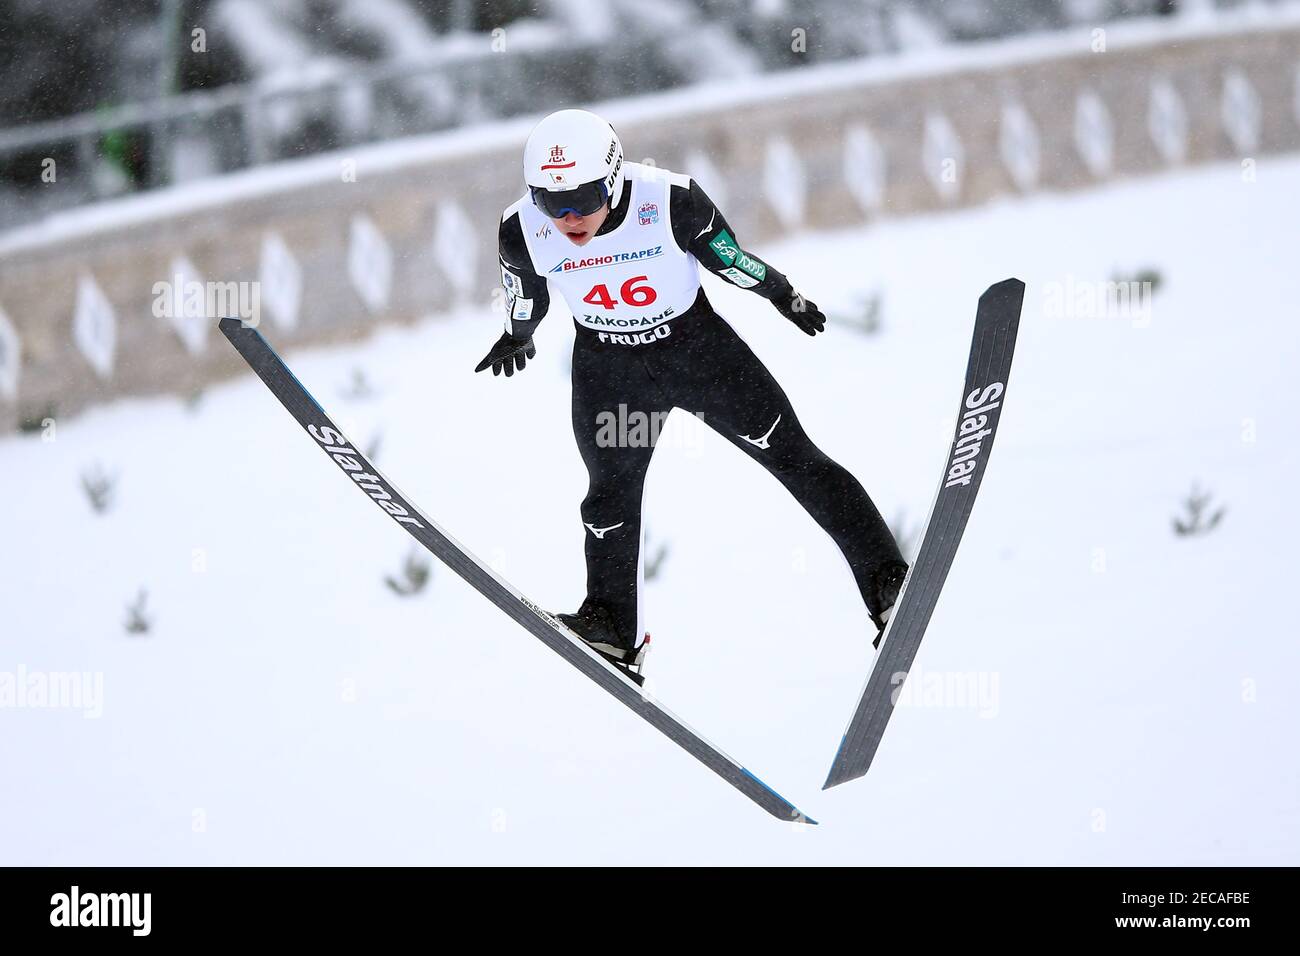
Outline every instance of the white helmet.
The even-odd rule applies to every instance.
[[[603,193],[600,204],[607,198],[612,209],[620,200],[624,178],[622,145],[617,135],[609,123],[586,110],[566,109],[548,115],[530,133],[524,149],[524,176],[534,200],[545,213],[571,208],[580,215],[588,215],[596,210],[587,207]],[[573,196],[556,195],[552,198],[542,194],[569,193]],[[567,199],[574,200],[574,205],[563,205]],[[591,187],[580,191],[578,187]]]

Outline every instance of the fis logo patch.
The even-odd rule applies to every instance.
[[[653,202],[644,202],[638,208],[638,223],[643,226],[657,223],[659,218],[659,212],[658,205]]]

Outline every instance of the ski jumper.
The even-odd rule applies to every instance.
[[[774,475],[839,546],[866,602],[875,570],[902,559],[893,535],[860,483],[809,440],[782,388],[739,336],[711,306],[699,282],[699,264],[732,283],[770,299],[795,295],[785,276],[741,248],[722,214],[691,178],[657,168],[628,163],[623,197],[585,247],[574,246],[525,195],[504,212],[499,235],[502,280],[508,294],[507,333],[527,338],[547,313],[552,288],[566,300],[577,325],[572,367],[572,425],[590,482],[580,510],[586,538],[587,600],[608,608],[623,634],[635,640],[642,634],[642,499],[657,430],[632,434],[609,427],[621,411],[666,414],[675,407],[696,415]]]

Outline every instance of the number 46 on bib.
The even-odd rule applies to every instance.
[[[647,283],[648,275],[630,277],[620,286],[619,293],[622,303],[636,307],[643,307],[652,304],[658,297],[654,289],[647,284],[637,285],[637,283]],[[611,311],[619,304],[619,300],[612,297],[606,284],[596,284],[582,299],[583,302]]]

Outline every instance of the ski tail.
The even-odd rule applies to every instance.
[[[865,775],[871,765],[951,567],[985,473],[1000,420],[1012,362],[1025,290],[1024,282],[1011,278],[989,287],[980,298],[956,427],[917,556],[907,575],[857,707],[842,738],[822,790]]]
[[[220,330],[289,413],[360,490],[427,549],[546,646],[771,815],[785,821],[816,823],[739,763],[690,728],[548,612],[534,604],[424,514],[387,479],[345,435],[255,328],[236,318],[220,319]]]

